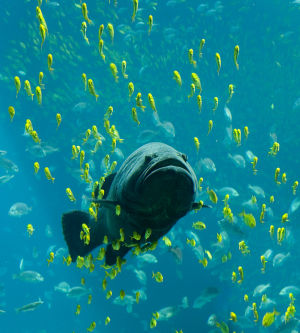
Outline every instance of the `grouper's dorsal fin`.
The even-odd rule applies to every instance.
[[[113,173],[105,177],[105,181],[102,186],[102,188],[104,191],[104,195],[102,199],[105,199],[106,198],[108,194],[112,183],[116,174],[117,173]]]

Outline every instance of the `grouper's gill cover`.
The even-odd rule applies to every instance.
[[[117,173],[109,176],[105,183],[107,193],[104,200],[100,200],[101,206],[98,212],[98,221],[91,220],[88,214],[84,212],[76,211],[64,214],[62,219],[63,231],[73,261],[80,255],[86,255],[94,248],[102,244],[104,234],[108,236],[109,242],[115,241],[120,238],[120,227],[125,231],[125,243],[131,243],[134,230],[143,236],[147,228],[152,228],[152,235],[147,241],[153,242],[157,240],[171,229],[174,223],[192,209],[197,189],[197,181],[194,171],[188,163],[186,156],[166,144],[155,142],[144,145],[131,154],[124,162]],[[122,244],[119,251],[114,251],[109,244],[106,253],[106,263],[114,264],[118,255],[122,257],[131,249]],[[90,227],[91,241],[89,245],[85,245],[79,237],[82,223],[86,223]],[[117,204],[121,205],[121,214],[117,216],[115,210]],[[146,239],[142,238],[140,244],[144,243]]]

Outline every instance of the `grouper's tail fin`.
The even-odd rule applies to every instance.
[[[89,214],[81,211],[72,211],[62,215],[62,225],[64,237],[67,244],[72,261],[76,261],[77,256],[84,256],[96,247],[100,245],[103,242],[97,237],[97,231],[93,223],[90,218]],[[83,240],[80,237],[80,233],[82,230],[82,225],[83,223],[87,225],[90,229],[91,239],[89,244],[85,244]]]

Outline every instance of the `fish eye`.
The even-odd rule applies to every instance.
[[[152,157],[148,155],[146,155],[145,158],[145,163],[149,163],[151,161]]]
[[[188,158],[187,155],[182,153],[181,155],[184,161],[187,162]]]

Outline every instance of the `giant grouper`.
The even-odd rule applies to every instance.
[[[197,178],[187,159],[186,155],[163,143],[151,142],[142,146],[131,154],[124,162],[117,172],[106,177],[103,185],[104,195],[101,199],[92,199],[95,203],[100,204],[97,221],[87,213],[82,211],[72,211],[62,215],[62,224],[64,237],[67,244],[72,261],[76,260],[78,256],[84,256],[94,249],[102,244],[105,236],[108,241],[105,253],[105,261],[107,265],[115,264],[118,256],[122,257],[135,245],[143,249],[156,241],[170,230],[179,219],[187,214],[190,210],[208,206],[194,202],[197,190]],[[84,242],[80,236],[83,224],[89,227],[90,242]],[[132,237],[134,233],[141,236],[139,240]],[[122,230],[123,236],[120,242],[120,230]],[[115,210],[117,206],[121,211]]]

